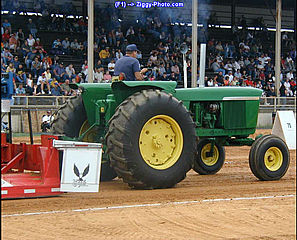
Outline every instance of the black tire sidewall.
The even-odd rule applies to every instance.
[[[265,142],[264,140],[257,150],[255,154],[256,160],[257,158],[256,164],[259,169],[262,173],[261,175],[266,178],[264,179],[267,180],[277,180],[281,178],[286,172],[288,168],[289,164],[289,155],[288,150],[286,145],[281,139],[275,137],[271,138],[267,138]],[[283,161],[281,167],[276,171],[270,171],[265,165],[264,161],[264,157],[266,152],[270,147],[277,147],[282,153],[283,157]]]
[[[219,157],[217,161],[214,165],[210,166],[206,165],[203,161],[201,157],[201,151],[205,145],[206,145],[212,142],[208,139],[202,139],[198,141],[197,149],[198,153],[196,158],[195,159],[195,164],[196,166],[194,170],[201,174],[214,174],[218,172],[222,167],[224,163],[225,159],[225,151],[223,146],[220,146],[216,144],[215,145],[217,148],[219,153]]]
[[[183,104],[168,95],[165,98],[162,92],[162,97],[156,96],[150,98],[149,104],[145,104],[138,108],[138,111],[134,111],[131,117],[131,121],[128,121],[126,127],[128,131],[132,133],[130,138],[133,151],[127,151],[127,148],[125,148],[124,154],[134,161],[133,164],[133,171],[135,174],[136,178],[140,179],[144,182],[148,182],[155,186],[162,184],[162,187],[168,187],[175,184],[177,178],[181,180],[185,177],[186,172],[191,169],[195,151],[195,132],[194,124],[189,114]],[[174,119],[178,124],[181,129],[183,136],[183,147],[181,155],[175,164],[167,169],[159,170],[151,167],[144,161],[139,148],[139,136],[144,125],[148,120],[157,115],[167,115]],[[187,137],[193,137],[194,139],[187,139]],[[173,101],[169,100],[171,97]],[[160,174],[161,170],[163,174]]]
[[[265,135],[255,140],[250,149],[249,154],[249,165],[251,170],[254,175],[255,176],[259,179],[261,179],[261,177],[258,172],[256,168],[255,162],[255,158],[256,158],[255,154],[257,150],[258,145],[267,138],[271,137],[273,135]]]
[[[79,137],[79,133],[81,128],[83,124],[87,119],[87,117],[81,95],[75,99],[74,107],[74,110],[70,112],[69,112],[67,121],[64,127],[64,131],[67,136],[72,137]]]
[[[114,179],[114,178],[118,176],[117,175],[113,168],[111,167],[110,166],[109,162],[102,162],[101,164],[100,177],[100,181],[110,181]]]

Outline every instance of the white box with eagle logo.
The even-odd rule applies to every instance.
[[[102,145],[98,143],[79,142],[69,141],[53,140],[53,146],[59,150],[63,150],[63,158],[61,176],[60,192],[99,192],[100,171],[101,167],[102,151]]]

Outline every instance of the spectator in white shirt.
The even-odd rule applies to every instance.
[[[95,70],[94,77],[94,82],[96,83],[100,83],[104,82],[104,76],[103,72],[104,74],[104,69],[102,68],[98,68]]]
[[[240,67],[240,69],[245,68],[244,60],[243,56],[239,59],[238,63]]]
[[[47,132],[47,130],[49,130],[51,126],[50,125],[51,121],[55,120],[54,119],[54,117],[52,116],[50,111],[47,111],[47,115],[43,115],[42,119],[42,123],[41,126],[42,132]]]
[[[207,82],[208,87],[213,87],[214,85],[214,81],[211,77]]]
[[[229,78],[229,83],[233,81],[234,75],[233,77],[232,71],[229,71],[228,75],[227,75],[224,77],[228,76]]]
[[[234,70],[235,71],[242,69],[241,68],[238,62],[234,60],[232,62],[232,67]]]
[[[29,34],[29,38],[27,40],[29,47],[32,49],[35,43],[35,39],[34,39],[32,34]]]
[[[271,58],[269,57],[267,53],[266,53],[264,59],[265,61],[264,62],[266,66],[271,60]]]
[[[157,58],[157,53],[155,52],[153,53],[152,54],[149,59],[151,62],[155,64],[157,60],[158,56]]]
[[[287,92],[287,96],[291,96],[292,98],[293,94],[293,91],[291,89],[291,85],[289,81],[289,79],[286,79],[285,83],[284,81],[284,87],[285,87]]]
[[[88,73],[88,64],[87,60],[85,60],[83,66],[82,64],[82,69],[81,67],[82,71],[81,71],[86,77]]]
[[[228,62],[227,60],[227,63],[224,67],[228,72],[233,70],[232,65],[229,60]]]
[[[121,28],[117,28],[119,29],[115,31],[117,32],[114,34],[116,34],[116,38],[119,39],[120,37],[123,33],[122,34]]]
[[[50,83],[52,81],[51,72],[50,74],[50,69],[48,68],[44,73],[47,81]]]
[[[75,78],[76,77],[75,70],[73,67],[73,64],[71,64],[65,68],[66,74],[66,79],[71,80]]]
[[[282,37],[283,42],[286,47],[288,44],[288,40],[289,40],[288,36],[286,32],[285,31]]]
[[[286,74],[286,79],[290,80],[294,79],[293,71],[291,71]]]
[[[123,57],[123,54],[119,48],[116,53],[116,60],[118,60]]]
[[[287,58],[286,59],[286,65],[288,69],[288,70],[292,71],[290,70],[295,70],[294,62],[290,55],[288,54]]]
[[[259,59],[260,64],[264,67],[265,67],[265,59],[266,61],[264,54],[263,54],[259,57],[258,61]]]
[[[115,65],[115,61],[114,60],[110,60],[112,61],[108,64],[108,70],[109,72],[113,77]]]
[[[44,89],[44,85],[46,85],[48,90],[49,94],[51,94],[50,90],[50,86],[48,81],[45,76],[45,73],[42,73],[42,75],[38,77],[37,84],[38,87],[40,87],[41,93],[44,94],[45,94]]]
[[[169,49],[169,47],[167,43],[166,43],[164,47],[165,51],[165,53],[167,53]]]
[[[218,63],[222,63],[223,62],[223,58],[219,53],[216,57]]]
[[[33,85],[32,75],[29,73],[27,78],[26,81],[26,88],[29,94],[29,95],[33,95],[34,90]]]

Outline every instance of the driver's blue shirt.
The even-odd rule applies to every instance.
[[[135,58],[125,55],[117,61],[115,65],[114,74],[115,76],[119,76],[121,72],[125,74],[125,81],[136,81],[135,74],[135,72],[140,72],[140,66],[139,61]]]

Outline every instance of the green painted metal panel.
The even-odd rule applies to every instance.
[[[180,89],[176,89],[175,93],[173,95],[177,98],[184,101],[220,101],[228,97],[260,97],[262,93],[262,90],[250,87],[207,87],[203,88],[198,88]]]
[[[236,129],[220,129],[216,128],[212,129],[206,128],[196,128],[196,135],[199,137],[205,137],[209,138],[214,137],[225,137],[244,136],[249,136],[250,134],[254,134],[255,130],[255,128]]]
[[[237,129],[246,128],[246,110],[245,105],[246,101],[225,101],[224,103],[223,101],[223,106],[224,110],[223,113],[224,129]]]
[[[245,105],[246,111],[246,128],[252,128],[256,129],[258,117],[259,107],[259,101],[246,101]]]
[[[223,109],[224,107],[223,113],[224,129],[239,129],[252,128],[256,128],[258,116],[259,105],[259,101],[255,100],[253,101],[224,101],[223,104]]]
[[[84,106],[85,107],[88,119],[90,125],[94,124],[96,120],[96,115],[97,113],[97,116],[100,111],[99,106],[95,103],[99,100],[107,99],[107,95],[111,94],[112,92],[111,84],[109,83],[82,83],[84,84],[79,84],[78,86],[83,89],[82,95]]]
[[[177,84],[176,82],[172,81],[164,82],[166,81],[119,81],[121,82],[116,82],[112,83],[112,87],[115,97],[116,103],[119,104],[123,101],[128,97],[135,93],[145,89],[159,89],[168,93],[173,93]]]
[[[174,92],[177,85],[178,84],[174,81],[119,81],[121,82],[116,82],[112,83],[112,88],[126,87],[132,88],[137,87],[146,87],[148,86],[162,89],[167,92]]]

